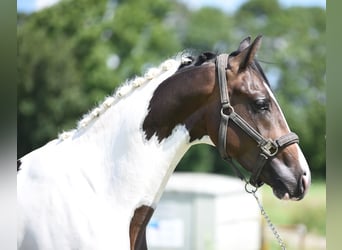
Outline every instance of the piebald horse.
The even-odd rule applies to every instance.
[[[55,139],[18,160],[17,192],[18,208],[18,249],[42,249],[128,250],[146,249],[145,228],[154,211],[166,185],[178,162],[192,145],[202,143],[217,146],[222,156],[227,159],[233,158],[253,174],[250,181],[255,187],[265,183],[271,186],[277,198],[297,200],[302,199],[310,186],[310,170],[298,144],[298,137],[291,131],[271,90],[267,79],[255,56],[261,42],[261,35],[252,42],[249,36],[240,43],[238,50],[228,54],[216,55],[212,53],[204,53],[197,57],[183,55],[165,61],[159,67],[150,69],[144,76],[133,79],[122,86],[111,96],[81,119],[74,130],[62,133]]]

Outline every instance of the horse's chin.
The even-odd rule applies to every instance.
[[[278,199],[283,200],[290,200],[297,201],[302,199],[304,197],[291,197],[289,193],[290,192],[286,192],[288,191],[273,188],[272,187],[273,193]]]
[[[285,193],[279,190],[273,188],[273,193],[278,199],[283,200],[289,200],[290,198],[289,194],[290,193],[286,192]]]

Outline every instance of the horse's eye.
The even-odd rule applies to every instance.
[[[261,111],[268,111],[270,106],[269,101],[266,99],[258,99],[254,102],[254,106],[255,110],[260,112]]]

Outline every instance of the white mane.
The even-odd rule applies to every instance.
[[[77,128],[70,131],[64,131],[58,135],[58,139],[64,140],[74,135],[75,132],[80,130],[88,126],[91,122],[102,114],[112,106],[116,104],[119,100],[131,93],[137,88],[145,84],[158,77],[164,73],[172,69],[176,66],[183,64],[187,64],[191,62],[188,53],[180,53],[173,59],[168,59],[162,63],[157,67],[150,68],[144,75],[143,77],[136,77],[132,79],[127,81],[119,87],[113,95],[105,98],[103,102],[83,116],[83,117],[78,123]]]

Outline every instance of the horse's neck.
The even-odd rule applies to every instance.
[[[182,125],[176,126],[170,136],[160,142],[155,136],[147,140],[142,127],[145,118],[148,113],[149,103],[154,91],[158,84],[152,82],[136,90],[111,107],[91,124],[77,135],[76,139],[82,147],[89,145],[96,154],[83,156],[85,164],[96,161],[93,156],[98,157],[99,165],[93,166],[84,166],[85,169],[97,168],[101,171],[105,171],[106,180],[111,191],[116,197],[118,204],[129,209],[136,208],[142,205],[154,207],[158,201],[166,184],[176,165],[181,158],[190,147],[188,130]]]
[[[145,243],[144,238],[145,228],[160,198],[168,180],[182,156],[183,156],[190,146],[189,139],[189,134],[184,125],[179,125],[174,128],[172,134],[167,138],[160,142],[156,136],[147,140],[142,127],[143,122],[148,112],[149,102],[152,95],[151,91],[147,85],[145,89],[138,90],[109,109],[102,115],[80,135],[79,140],[82,145],[89,144],[92,149],[95,144],[98,160],[94,159],[92,155],[85,155],[84,164],[91,164],[91,162],[99,162],[102,164],[91,166],[84,166],[92,172],[94,167],[103,173],[106,184],[99,182],[100,186],[106,186],[106,195],[111,197],[113,212],[117,212],[121,217],[116,222],[122,221],[125,228],[129,222],[129,232],[131,249],[137,249],[138,246]]]

